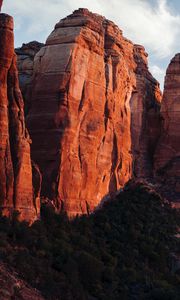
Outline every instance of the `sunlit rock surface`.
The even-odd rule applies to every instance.
[[[148,72],[145,50],[123,37],[122,32],[115,24],[101,16],[92,13],[85,9],[79,9],[56,25],[54,30],[47,39],[46,44],[35,56],[32,88],[31,107],[27,117],[27,125],[33,142],[31,147],[33,160],[37,163],[42,173],[42,196],[53,199],[57,208],[65,210],[70,216],[92,211],[102,198],[109,194],[112,195],[132,177],[133,161],[132,153],[136,164],[138,157],[136,153],[140,153],[143,166],[149,167],[150,163],[145,161],[148,154],[147,147],[148,142],[154,146],[158,133],[154,127],[151,132],[147,127],[143,132],[142,125],[148,127],[151,123],[158,121],[156,114],[159,108],[158,100],[161,98],[158,84]],[[142,135],[144,139],[143,147],[139,146]],[[140,116],[136,116],[135,107],[140,111]],[[137,134],[137,138],[131,139],[132,135]],[[143,88],[147,88],[147,93],[143,92]],[[145,138],[145,134],[150,134],[149,138]],[[133,114],[132,121],[131,125],[131,114]],[[143,66],[144,70],[139,71]]]

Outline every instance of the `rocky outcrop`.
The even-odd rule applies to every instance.
[[[160,106],[162,95],[159,87],[159,83],[154,78],[151,74],[148,69],[147,54],[142,46],[138,45],[134,45],[134,58],[137,65],[135,70],[136,76],[136,88],[132,95],[130,102],[131,112],[131,137],[132,143],[133,165],[133,173],[136,178],[152,178],[153,174],[153,161],[155,150],[160,134]]]
[[[0,299],[3,300],[10,300],[14,299],[18,300],[44,300],[44,298],[40,293],[40,292],[35,289],[31,287],[24,281],[20,279],[18,275],[14,270],[10,269],[4,264],[1,261],[0,266]]]
[[[41,48],[44,44],[40,43],[36,41],[32,41],[32,42],[25,44],[23,44],[21,48],[16,48],[15,51],[17,55],[17,64],[19,76],[19,81],[20,87],[25,103],[25,116],[28,112],[30,107],[30,103],[28,101],[31,97],[32,85],[31,87],[32,82],[33,68],[34,62],[34,58],[36,54]]]
[[[33,199],[32,172],[30,153],[30,139],[25,125],[24,118],[23,101],[18,82],[18,74],[16,66],[16,56],[14,52],[13,20],[13,18],[5,14],[0,14],[0,84],[0,209],[4,215],[12,215],[14,210],[19,211],[21,220],[33,221],[37,215],[36,205]]]
[[[158,115],[160,94],[158,84],[148,72],[146,54],[142,47],[133,45],[133,43],[123,37],[122,32],[114,23],[97,14],[93,14],[85,9],[79,9],[56,25],[54,30],[47,39],[46,44],[35,56],[31,103],[31,107],[27,119],[27,123],[32,140],[32,155],[34,160],[38,165],[42,174],[42,195],[54,200],[56,206],[65,210],[70,215],[90,212],[101,200],[105,195],[112,195],[132,177],[132,153],[135,154],[135,165],[139,154],[143,165],[149,167],[151,160],[147,161],[147,155],[152,155],[158,134],[154,122],[158,122]],[[131,129],[136,136],[131,144]],[[152,149],[147,151],[147,145],[152,145]],[[144,139],[142,148],[139,142]],[[149,128],[150,124],[154,124],[151,130]],[[130,106],[132,111],[132,125]],[[146,125],[145,131],[141,128]]]
[[[169,200],[175,201],[180,200],[180,132],[179,128],[180,118],[180,54],[176,54],[174,58],[171,61],[167,69],[165,80],[164,90],[161,109],[161,116],[162,120],[161,125],[161,134],[156,151],[154,161],[154,168],[156,177],[162,184],[162,190]]]

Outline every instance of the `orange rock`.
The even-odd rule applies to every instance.
[[[159,107],[157,99],[160,94],[158,84],[149,73],[146,62],[147,58],[143,48],[135,46],[128,40],[123,37],[122,32],[115,24],[101,16],[92,13],[85,9],[79,9],[56,25],[54,30],[47,39],[46,44],[35,56],[32,90],[31,108],[27,117],[27,123],[32,140],[32,153],[33,159],[38,165],[42,174],[42,196],[55,200],[59,209],[63,209],[71,216],[92,211],[107,194],[113,196],[118,189],[123,186],[132,176],[131,107],[133,93],[138,92],[139,98],[138,109],[143,108],[138,119],[143,119],[139,125],[135,115],[133,121],[136,127],[137,141],[137,151],[143,152],[141,161],[146,160],[144,156],[149,155],[147,148],[148,142],[154,146],[158,133],[154,127],[151,132],[147,127],[143,132],[144,123],[148,126],[156,120]],[[151,136],[144,140],[143,151],[139,145],[142,134]],[[151,94],[146,97],[143,88],[149,89]],[[149,162],[143,162],[143,166],[149,167]],[[155,117],[150,116],[155,112]],[[140,68],[144,69],[139,73]]]
[[[25,127],[22,95],[19,89],[18,76],[16,65],[16,57],[14,53],[13,18],[4,14],[0,14],[0,83],[0,152],[0,209],[4,215],[11,215],[14,210],[19,211],[20,215],[19,218],[22,220],[32,221],[38,216],[35,208],[33,197],[32,176],[32,171],[30,153],[30,139],[27,131]]]

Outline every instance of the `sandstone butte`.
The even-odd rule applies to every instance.
[[[161,181],[162,185],[162,191],[166,197],[170,200],[174,202],[180,201],[180,53],[174,56],[169,65],[166,73],[164,90],[161,108],[161,137],[160,137],[154,158],[154,162],[156,178]]]
[[[16,65],[16,56],[14,52],[13,18],[5,14],[0,14],[0,209],[4,215],[9,216],[16,210],[20,213],[19,218],[22,220],[33,221],[37,216],[40,205],[36,205],[36,200],[34,194],[38,189],[36,184],[35,189],[33,189],[32,183],[33,179],[37,185],[36,176],[38,178],[36,167],[34,167],[34,176],[32,179],[32,170],[30,154],[30,140],[29,135],[25,126],[24,116],[23,101],[18,82],[18,73]]]
[[[34,57],[33,76],[31,87],[30,99],[25,99],[30,106],[26,120],[32,141],[32,158],[39,167],[42,174],[42,186],[41,195],[54,201],[56,207],[67,212],[69,216],[90,212],[108,195],[113,196],[134,174],[138,177],[150,177],[153,172],[153,157],[159,135],[161,93],[158,82],[154,79],[148,70],[147,59],[147,54],[142,46],[136,45],[122,36],[122,32],[114,23],[101,16],[92,13],[85,9],[79,9],[71,15],[60,21],[47,39],[46,43]]]

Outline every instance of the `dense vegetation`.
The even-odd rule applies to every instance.
[[[119,194],[115,200],[105,203],[103,208],[90,216],[82,216],[71,221],[64,215],[58,215],[45,206],[42,210],[42,220],[36,222],[30,227],[25,223],[19,223],[15,217],[13,221],[0,217],[0,258],[15,268],[26,281],[40,290],[47,299],[78,300],[94,300],[98,299],[107,300],[135,299],[174,300],[179,299],[180,274],[172,268],[172,255],[178,248],[178,241],[175,236],[179,220],[177,213],[168,204],[164,204],[157,194],[148,190],[144,185],[128,188]]]

